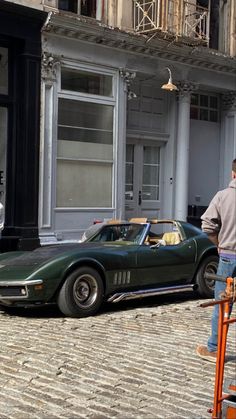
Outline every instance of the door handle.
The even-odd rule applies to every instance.
[[[143,192],[139,191],[138,198],[138,205],[141,205],[142,203],[142,193]]]

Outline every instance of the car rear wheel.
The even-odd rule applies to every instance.
[[[71,317],[86,317],[95,314],[99,309],[103,301],[104,288],[102,279],[98,272],[92,268],[84,266],[77,269],[67,277],[60,291],[57,302],[59,308],[64,315]]]
[[[213,280],[209,280],[204,277],[206,272],[207,273],[211,273],[216,274],[218,265],[219,259],[216,255],[213,255],[206,257],[201,263],[197,272],[196,277],[196,283],[198,286],[197,292],[203,297],[212,298],[214,297],[214,287],[215,283]]]

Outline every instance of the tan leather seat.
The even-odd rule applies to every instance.
[[[178,232],[166,232],[165,234],[164,232],[162,239],[165,241],[166,245],[174,245],[179,244],[181,240],[180,241],[180,236]]]

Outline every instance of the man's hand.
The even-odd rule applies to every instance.
[[[226,290],[222,293],[221,293],[220,297],[221,299],[228,298],[232,299],[232,302],[235,302],[236,300],[236,278],[234,278],[230,288],[229,291],[226,287]]]
[[[209,239],[213,242],[212,243],[216,245],[217,247],[219,243],[218,240],[218,234],[207,234]]]

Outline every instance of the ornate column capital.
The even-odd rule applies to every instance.
[[[222,95],[222,100],[223,110],[228,111],[236,111],[236,91],[230,91]]]
[[[124,80],[125,84],[125,91],[127,92],[127,96],[128,100],[136,98],[138,96],[132,91],[131,90],[131,85],[136,76],[136,72],[124,69],[119,69],[120,77]]]
[[[199,87],[198,84],[190,81],[181,80],[183,81],[180,81],[176,84],[178,88],[178,97],[181,98],[186,97],[186,98],[191,96],[191,94],[197,90],[198,90]]]
[[[56,79],[56,74],[57,68],[61,63],[60,58],[46,52],[44,52],[42,58],[42,79],[46,81],[54,82]]]

